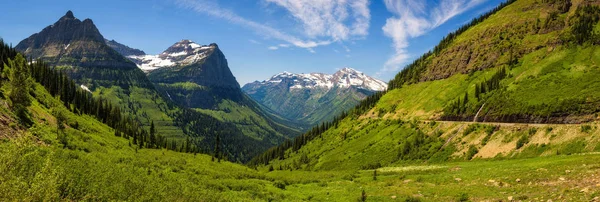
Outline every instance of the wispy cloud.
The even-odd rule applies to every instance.
[[[379,73],[385,72],[398,71],[401,67],[407,63],[411,56],[407,51],[410,39],[418,37],[434,29],[443,24],[452,18],[486,1],[487,0],[441,0],[437,5],[427,5],[427,1],[417,0],[384,0],[386,7],[394,16],[387,19],[383,28],[384,34],[393,39],[393,46],[395,50],[395,54],[386,62],[383,68]]]
[[[280,48],[277,46],[271,46],[267,48],[270,50],[277,50]]]
[[[250,38],[249,42],[255,44],[259,44],[257,45],[263,44],[261,42],[251,39]]]
[[[371,18],[368,0],[330,0],[326,1],[320,0],[264,0],[267,2],[272,3],[285,9],[296,19],[301,22],[307,36],[311,38],[327,38],[327,41],[343,41],[351,39],[353,37],[362,37],[367,36]]]
[[[330,44],[340,41],[353,39],[353,37],[363,37],[368,35],[370,16],[368,5],[368,0],[355,0],[351,1],[345,0],[319,1],[321,0],[263,0],[269,3],[273,3],[286,9],[296,18],[302,23],[306,31],[306,36],[298,36],[284,32],[276,28],[240,16],[231,10],[225,8],[221,8],[217,2],[213,0],[175,0],[180,7],[192,10],[196,12],[225,20],[231,23],[245,27],[263,36],[283,41],[287,44],[306,49],[314,53],[313,48]]]

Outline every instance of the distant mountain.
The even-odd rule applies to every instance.
[[[313,125],[330,119],[344,111],[352,107],[368,96],[378,91],[384,91],[387,87],[386,83],[368,76],[363,73],[350,68],[344,68],[331,75],[319,73],[303,74],[295,74],[286,72],[278,74],[265,81],[258,81],[247,84],[242,88],[250,97],[284,117],[306,124]]]
[[[146,74],[131,60],[123,56],[135,50],[112,41],[107,42],[90,18],[83,21],[77,19],[70,10],[54,24],[20,42],[15,48],[36,60],[42,60],[64,72],[85,90],[89,90],[95,97],[119,106],[121,112],[135,119],[137,123],[149,130],[150,123],[154,122],[159,134],[172,142],[190,141],[185,144],[193,144],[205,152],[214,151],[216,136],[219,135],[224,154],[232,161],[244,161],[274,145],[281,143],[286,139],[283,134],[294,136],[299,133],[292,130],[280,129],[285,127],[272,121],[267,121],[256,113],[250,113],[251,107],[234,107],[229,101],[219,104],[214,100],[231,99],[221,95],[229,93],[241,100],[244,96],[229,69],[220,67],[221,63],[227,64],[219,50],[200,64],[198,60],[185,66],[173,66],[157,72],[162,73],[155,78],[161,78],[166,85],[159,84],[155,87]],[[169,84],[179,85],[175,83],[166,83],[178,78],[185,84],[182,89],[189,89],[186,85],[193,81],[202,85],[213,84],[218,81],[224,83],[224,88],[213,91],[221,94],[198,93],[182,94],[195,91],[184,91],[178,92],[170,91]],[[180,98],[192,97],[204,104],[209,103],[215,110],[203,110],[185,108],[192,105],[183,105]],[[233,121],[229,118],[224,118],[219,114],[227,114],[226,111],[232,113],[231,117],[239,117],[240,120]],[[202,67],[198,72],[194,72],[193,67]],[[168,51],[179,51],[175,46]],[[240,127],[248,122],[246,129]],[[229,88],[239,92],[223,90]],[[208,78],[216,78],[209,82]],[[214,86],[209,89],[219,89]],[[167,70],[173,70],[170,74]],[[191,89],[197,89],[193,85]],[[173,99],[169,99],[170,94]]]
[[[299,159],[305,159],[305,165],[298,165],[293,169],[304,167],[310,170],[369,169],[392,166],[408,162],[436,162],[451,159],[469,160],[475,158],[518,158],[582,152],[590,140],[590,134],[599,134],[596,125],[600,119],[600,43],[597,33],[600,20],[600,1],[563,1],[509,0],[446,36],[436,47],[407,66],[390,81],[389,88],[385,93],[377,94],[364,100],[346,116],[310,131],[292,143],[282,145],[256,158],[257,162],[271,162],[270,168],[297,164]],[[582,145],[574,151],[571,145]]]
[[[217,44],[201,45],[189,40],[181,40],[158,55],[128,56],[138,67],[146,72],[149,78],[160,92],[180,106],[193,109],[211,115],[216,118],[230,123],[234,123],[239,130],[245,131],[245,135],[259,140],[268,145],[275,145],[287,138],[294,137],[299,134],[299,127],[286,119],[273,116],[274,113],[262,108],[242,91],[236,79],[231,72],[224,54],[219,48]]]
[[[119,53],[124,56],[134,56],[145,55],[147,54],[143,51],[138,49],[130,48],[130,47],[117,42],[118,41],[105,39],[106,44],[113,49]]]

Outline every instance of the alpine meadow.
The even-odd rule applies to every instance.
[[[0,3],[8,11],[0,16],[0,111],[0,201],[478,201],[600,201],[600,1],[592,0],[270,0],[246,1],[197,0],[83,2],[62,0],[58,1],[35,1],[28,10],[19,2]]]

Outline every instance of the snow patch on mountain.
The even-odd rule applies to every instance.
[[[384,82],[368,76],[362,72],[349,68],[344,68],[331,75],[321,73],[299,74],[290,73],[286,71],[275,75],[269,79],[261,82],[256,82],[260,85],[279,85],[282,83],[287,84],[290,90],[323,88],[330,89],[336,87],[345,88],[356,87],[374,91],[383,91],[387,89],[388,85]]]
[[[176,43],[160,54],[158,55],[146,55],[138,56],[132,55],[127,57],[137,64],[138,67],[144,71],[147,72],[161,68],[165,67],[180,66],[184,66],[192,64],[200,61],[206,58],[213,52],[217,45],[200,45],[192,41],[188,40],[183,40]]]

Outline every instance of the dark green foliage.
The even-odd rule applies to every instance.
[[[485,146],[488,142],[495,131],[498,131],[500,127],[498,126],[494,126],[489,125],[485,126],[486,135],[482,140],[482,146]]]
[[[471,145],[468,150],[465,156],[466,159],[469,160],[473,159],[473,158],[479,151],[477,147],[473,145]]]
[[[382,167],[381,163],[377,162],[378,163],[374,163],[361,166],[361,169],[364,170],[377,169]]]
[[[403,201],[408,202],[421,202],[421,199],[413,196],[409,196]]]
[[[581,132],[588,133],[590,133],[592,129],[593,128],[589,125],[582,125],[581,128]]]
[[[286,184],[284,182],[277,180],[279,181],[276,181],[273,183],[275,187],[279,188],[280,189],[285,190],[286,188]]]
[[[528,134],[523,134],[525,135],[521,135],[521,137],[517,140],[516,145],[516,149],[519,149],[529,142],[530,135]]]
[[[376,181],[377,179],[377,169],[374,169],[373,172],[373,180]]]
[[[485,80],[480,83],[475,85],[475,95],[474,95],[477,100],[476,104],[470,104],[468,92],[462,98],[458,98],[456,101],[452,102],[444,108],[444,114],[442,119],[449,120],[456,120],[471,121],[476,114],[479,109],[485,102],[485,95],[493,91],[501,88],[500,82],[508,76],[505,68],[500,68],[489,80]]]
[[[571,30],[573,37],[574,42],[578,44],[582,44],[593,39],[597,33],[593,32],[595,26],[600,19],[600,8],[596,6],[592,6],[586,5],[578,8],[574,17],[574,24]]]
[[[10,90],[8,93],[8,97],[12,102],[12,107],[20,121],[22,125],[27,126],[32,125],[27,108],[31,105],[31,100],[29,94],[31,86],[32,85],[30,68],[25,59],[21,54],[17,54],[13,61],[8,57],[8,62],[4,64],[3,75],[7,75],[9,80]]]
[[[472,124],[468,126],[467,127],[464,131],[463,134],[463,136],[466,136],[477,130],[480,126],[479,124]]]
[[[462,193],[457,196],[457,200],[455,201],[460,202],[465,202],[469,201],[469,197],[467,193]]]
[[[360,202],[365,202],[367,200],[367,196],[365,190],[363,189],[361,193],[361,197],[359,199]]]
[[[440,138],[431,136],[424,134],[421,130],[416,130],[410,133],[403,134],[404,137],[402,137],[403,141],[399,142],[398,152],[397,156],[398,160],[412,160],[429,159],[439,152],[444,142],[444,140]]]

